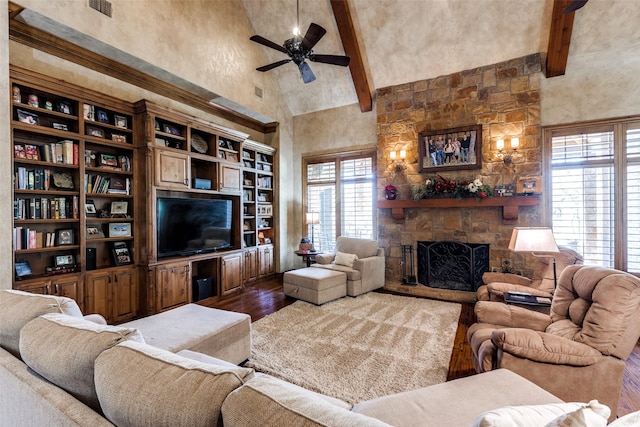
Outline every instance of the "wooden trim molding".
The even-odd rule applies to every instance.
[[[22,7],[10,2],[9,7],[9,39],[33,48],[131,84],[141,88],[230,121],[239,125],[264,133],[274,133],[278,126],[278,122],[264,123],[251,117],[219,105],[211,104],[209,99],[171,83],[111,59],[18,20]]]
[[[405,223],[405,209],[446,208],[472,208],[501,207],[502,211],[503,223],[507,225],[517,224],[520,206],[535,206],[539,204],[539,196],[535,195],[531,196],[493,197],[480,200],[473,198],[438,198],[415,200],[379,200],[376,207],[383,209],[391,209],[391,214],[395,223]]]

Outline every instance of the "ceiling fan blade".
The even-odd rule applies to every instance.
[[[312,49],[326,33],[325,29],[317,24],[311,23],[302,41],[302,48],[307,51]]]
[[[292,61],[291,59],[286,59],[257,68],[256,69],[257,71],[264,72],[268,71],[279,66],[283,65]]]
[[[588,1],[589,0],[573,0],[569,5],[563,12],[563,14],[567,14],[575,11],[583,7]]]
[[[317,79],[309,66],[306,62],[303,62],[298,65],[301,76],[304,83],[309,83]]]
[[[282,46],[275,43],[263,37],[258,35],[250,36],[250,40],[263,45],[279,51],[283,53],[288,54],[287,50]]]
[[[328,55],[312,54],[309,58],[311,61],[329,64],[343,66],[348,66],[350,62],[350,57],[348,56]]]

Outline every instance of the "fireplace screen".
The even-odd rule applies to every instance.
[[[475,292],[482,283],[482,275],[489,269],[489,244],[469,244],[451,241],[433,242],[423,242],[418,242],[418,282],[428,287],[452,290]]]

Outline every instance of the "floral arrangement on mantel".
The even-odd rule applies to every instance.
[[[385,186],[385,198],[388,200],[395,200],[397,196],[397,189],[394,185],[390,184]]]
[[[493,196],[493,192],[490,186],[483,183],[481,179],[476,179],[472,181],[465,180],[458,182],[450,180],[439,175],[432,179],[427,179],[424,185],[417,185],[412,188],[412,195],[414,200],[430,198],[442,198],[446,197],[465,198],[475,197],[477,199],[482,199]]]

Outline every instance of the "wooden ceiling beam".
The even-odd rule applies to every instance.
[[[350,57],[350,61],[349,68],[352,78],[362,113],[372,111],[372,91],[369,85],[353,22],[347,0],[330,0],[331,5],[337,25],[344,50],[346,55]]]
[[[545,76],[549,78],[563,75],[565,74],[571,39],[575,12],[565,13],[563,12],[574,0],[554,0],[546,63],[545,72]]]

